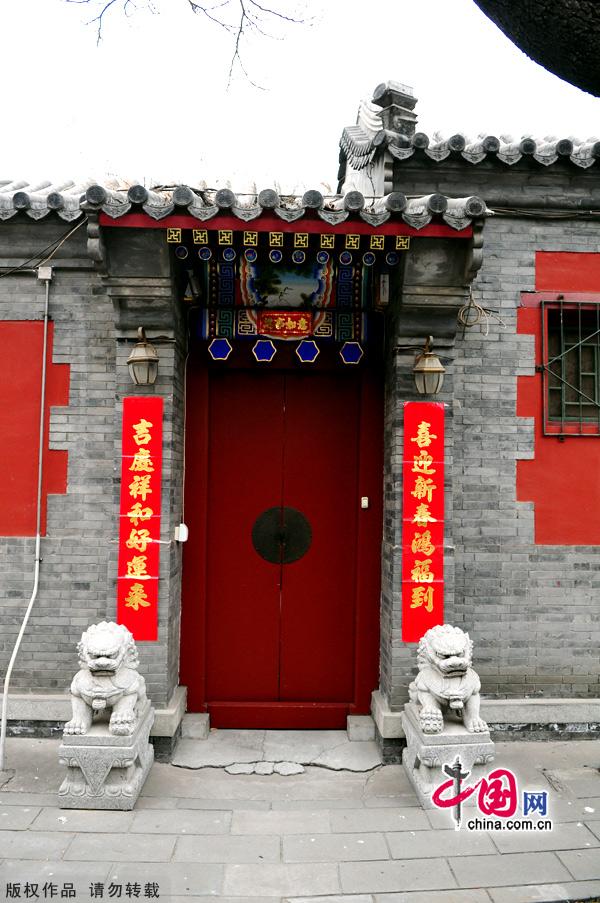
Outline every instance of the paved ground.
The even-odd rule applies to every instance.
[[[271,773],[283,764],[291,774],[291,765],[297,765],[293,772],[302,773],[305,765],[316,765],[334,770],[369,771],[381,764],[381,758],[375,741],[350,741],[345,730],[300,731],[264,730],[213,730],[206,740],[181,739],[178,744],[173,759],[173,765],[189,768],[224,767],[231,773]]]
[[[56,792],[62,777],[57,761],[58,741],[9,740],[8,764],[16,773],[0,790],[0,899],[67,899],[67,883],[74,885],[75,901],[149,899],[158,884],[159,899],[171,903],[200,903],[217,897],[230,903],[278,903],[282,898],[299,903],[316,898],[328,903],[390,903],[528,903],[532,901],[581,900],[600,895],[600,744],[593,742],[497,744],[497,764],[514,769],[522,789],[548,790],[553,832],[529,833],[454,831],[446,812],[421,811],[400,766],[379,767],[365,774],[311,767],[298,776],[231,775],[216,767],[192,770],[156,763],[134,813],[59,810],[56,806]]]

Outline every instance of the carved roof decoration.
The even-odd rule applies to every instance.
[[[22,182],[0,182],[0,220],[7,220],[21,212],[36,220],[55,212],[62,220],[73,221],[83,213],[104,213],[115,221],[129,212],[142,212],[157,221],[173,214],[189,215],[201,222],[208,222],[219,215],[235,216],[241,224],[258,220],[262,214],[275,215],[289,224],[306,216],[316,216],[329,225],[336,225],[347,220],[361,220],[375,228],[395,218],[418,230],[427,225],[435,218],[460,231],[491,212],[480,197],[450,198],[437,192],[423,197],[407,197],[400,192],[392,192],[382,197],[366,197],[358,191],[348,191],[345,196],[325,196],[316,190],[308,190],[301,196],[280,195],[272,189],[266,189],[254,194],[239,196],[229,189],[209,190],[195,189],[185,185],[148,187],[136,184],[129,187],[111,188],[98,184],[76,185],[72,182],[54,186],[49,182],[33,184]]]
[[[372,163],[379,152],[385,149],[397,160],[403,161],[422,154],[437,163],[441,163],[450,157],[455,158],[459,157],[472,164],[477,164],[486,159],[494,158],[509,166],[524,158],[531,158],[543,166],[550,166],[560,159],[568,159],[578,167],[589,168],[600,158],[600,140],[594,136],[586,139],[547,137],[538,139],[527,135],[517,140],[507,136],[480,135],[476,139],[459,133],[448,137],[430,136],[422,132],[416,132],[412,137],[391,133],[382,129],[374,134],[358,124],[344,128],[340,142],[343,157],[353,170],[360,170]]]

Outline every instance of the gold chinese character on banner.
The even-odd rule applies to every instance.
[[[166,237],[168,243],[181,243],[181,238],[182,230],[179,228],[175,228],[169,227],[166,231]]]
[[[136,498],[140,496],[144,502],[147,495],[152,493],[153,490],[150,487],[150,483],[151,475],[146,475],[144,476],[135,476],[129,486],[129,493],[131,497]]]
[[[130,519],[130,522],[137,526],[140,521],[149,520],[154,514],[153,510],[149,507],[144,508],[140,502],[136,502],[126,516]]]
[[[133,583],[125,600],[125,607],[130,607],[136,611],[141,607],[149,607],[150,605],[144,587],[141,583]]]
[[[258,231],[244,231],[243,236],[243,242],[244,246],[251,247],[256,247],[258,244]]]
[[[360,247],[360,234],[347,234],[345,238],[345,248],[349,250],[358,250]]]
[[[320,236],[320,247],[327,249],[334,249],[335,245],[335,235],[330,233],[322,233]]]
[[[371,235],[370,240],[370,250],[376,250],[383,251],[385,246],[385,235]]]
[[[433,490],[437,489],[437,487],[430,478],[425,478],[421,476],[418,476],[415,482],[415,486],[411,493],[411,495],[417,499],[427,498],[428,502],[432,502],[432,496]]]
[[[432,555],[436,548],[436,547],[431,540],[431,532],[427,530],[422,533],[415,533],[412,540],[411,547],[411,551],[414,553],[422,553],[427,556]]]
[[[284,242],[283,237],[283,232],[269,232],[269,243],[271,247],[283,247]]]
[[[193,242],[196,244],[200,244],[204,245],[208,243],[208,230],[204,229],[192,229]]]
[[[421,527],[426,527],[429,523],[436,522],[436,518],[432,516],[426,503],[421,503],[417,508],[414,516],[412,522]]]
[[[435,469],[431,468],[431,464],[433,463],[433,457],[422,448],[418,456],[413,457],[413,462],[412,473],[419,473],[425,475],[432,475],[436,473]]]
[[[411,608],[424,607],[427,612],[431,612],[433,609],[434,591],[434,587],[430,586],[428,587],[416,587],[412,588],[411,599]]]
[[[308,233],[294,233],[294,248],[308,248],[309,244],[308,237]]]
[[[129,561],[127,563],[127,576],[139,577],[143,576],[147,576],[147,556],[139,555],[134,557]]]
[[[410,246],[410,236],[396,236],[396,250],[408,250]]]
[[[150,533],[148,529],[132,529],[129,537],[126,541],[127,548],[136,550],[140,552],[145,552],[148,544],[151,540],[150,537]]]
[[[155,471],[149,449],[145,448],[140,448],[136,453],[133,458],[131,466],[129,468],[130,471],[141,472],[146,472],[151,473]]]
[[[409,440],[416,443],[420,449],[431,445],[432,440],[437,438],[437,435],[430,433],[431,424],[425,421],[421,421],[417,428],[417,433],[416,437],[413,437]]]
[[[233,243],[233,230],[218,230],[218,245],[229,245]]]
[[[133,425],[134,434],[133,439],[137,446],[147,445],[151,441],[152,437],[149,431],[152,426],[153,428],[153,423],[142,418],[138,423]]]
[[[411,579],[416,582],[423,583],[429,583],[434,581],[434,573],[430,571],[431,559],[428,558],[422,561],[415,561],[414,566],[411,572]]]

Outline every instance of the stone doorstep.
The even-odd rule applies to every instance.
[[[71,717],[70,694],[9,694],[8,717],[9,723],[13,721],[46,722],[67,722]],[[150,737],[174,737],[177,733],[186,710],[187,688],[179,685],[173,693],[167,706],[162,709],[155,709],[155,721],[150,733]],[[0,702],[3,697],[0,693]]]
[[[566,699],[558,698],[536,699],[488,699],[482,698],[481,715],[489,724],[539,724],[541,728],[545,725],[554,724],[587,724],[600,722],[600,699]],[[404,735],[401,719],[403,711],[393,711],[379,689],[372,693],[372,716],[379,733],[383,739],[403,739]]]

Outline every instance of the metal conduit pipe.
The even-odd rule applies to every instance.
[[[52,277],[52,267],[38,267],[37,274],[39,280],[45,282],[45,302],[43,322],[43,338],[40,415],[39,424],[39,440],[35,546],[34,575],[32,594],[26,611],[13,649],[4,681],[2,705],[0,737],[0,773],[5,770],[5,749],[8,707],[8,694],[12,672],[34,603],[38,593],[40,566],[42,493],[44,438],[45,405],[46,391],[47,345],[50,284]]]

